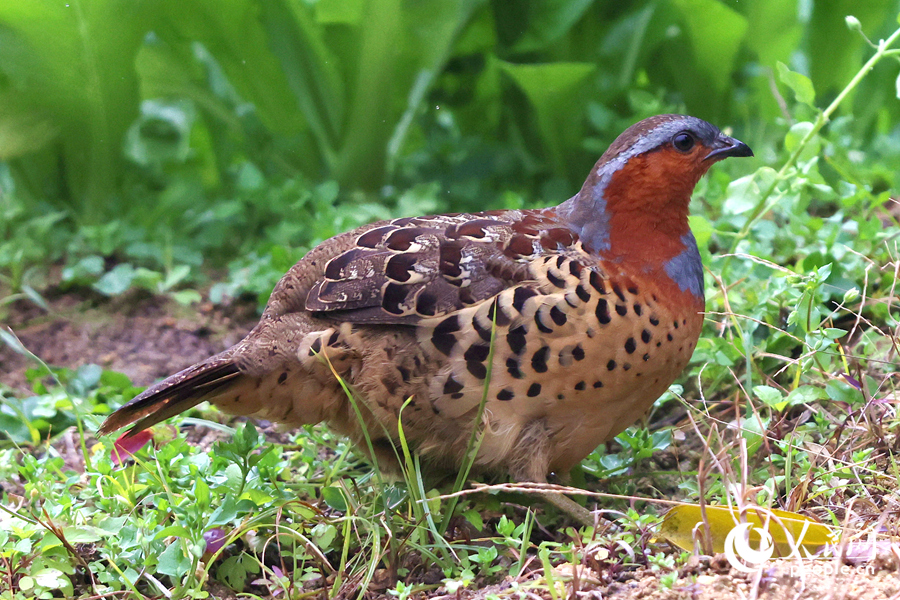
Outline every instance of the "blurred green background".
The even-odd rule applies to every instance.
[[[7,292],[43,290],[48,284],[89,285],[110,296],[136,285],[164,293],[190,281],[207,282],[204,272],[231,261],[226,281],[212,290],[213,300],[245,291],[265,296],[277,277],[314,243],[362,222],[398,215],[557,203],[573,194],[600,153],[628,125],[655,112],[682,111],[731,129],[757,151],[757,165],[779,166],[787,132],[794,123],[809,120],[843,88],[872,52],[862,36],[846,27],[845,15],[854,14],[871,40],[886,36],[897,27],[898,0],[642,0],[631,2],[598,0],[21,0],[0,4],[0,275]],[[861,173],[826,171],[822,176],[854,180],[876,195],[894,187],[898,141],[897,63],[886,59],[858,86],[836,115],[848,117],[839,129],[847,152],[859,147],[888,158],[886,167]],[[800,102],[779,77],[778,62],[809,77],[814,95]],[[66,266],[49,281],[48,264]],[[745,173],[751,168],[745,163],[726,167]]]

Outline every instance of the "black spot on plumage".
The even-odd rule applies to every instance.
[[[633,337],[629,337],[626,341],[624,347],[627,353],[631,354],[635,352],[636,348],[636,343]]]
[[[632,285],[627,287],[627,291],[631,294],[633,295],[637,295],[638,293],[638,289],[636,286]]]
[[[397,369],[400,375],[403,382],[408,383],[410,379],[411,372],[408,368],[402,366],[398,366]]]
[[[282,384],[286,381],[287,377],[287,372],[282,372],[279,376],[277,380],[278,384]]]
[[[321,351],[321,344],[322,346],[321,338],[317,337],[311,344],[309,352],[309,356],[313,356],[317,354]]]
[[[676,331],[679,327],[679,324],[677,320],[676,320],[674,321],[673,322],[673,326]]]
[[[520,325],[510,330],[507,336],[507,342],[511,350],[515,354],[520,354],[524,351],[527,341],[527,332],[524,326]]]
[[[585,381],[579,381],[579,382],[575,384],[574,389],[580,391],[585,389],[586,385]]]
[[[600,298],[597,305],[596,310],[596,316],[600,324],[606,324],[610,323],[611,319],[607,302],[604,298]]]
[[[629,363],[624,363],[622,367],[624,371],[629,371],[631,368],[631,364]]]
[[[426,291],[422,291],[416,298],[416,312],[421,315],[428,316],[434,316],[436,313],[437,298],[432,294]]]
[[[558,288],[565,288],[565,281],[554,274],[549,270],[546,275],[548,281],[553,285]]]
[[[507,371],[513,378],[518,379],[523,379],[526,375],[521,371],[519,362],[513,358],[508,358],[506,362]]]
[[[451,398],[456,400],[460,399],[464,397],[464,395],[462,392],[458,392],[458,393],[451,394]]]
[[[447,334],[457,332],[460,330],[459,320],[457,315],[452,315],[439,323],[434,329],[434,333],[439,334]]]
[[[557,399],[559,400],[563,400],[565,399],[565,395],[561,393],[557,394]]]
[[[606,295],[606,289],[602,278],[595,270],[591,270],[589,277],[589,283],[595,290],[601,294]]]
[[[566,259],[564,255],[558,255],[556,259],[556,265],[557,269],[562,269],[563,264],[564,264]]]
[[[510,324],[511,320],[502,307],[498,307],[498,301],[496,298],[489,307],[488,312],[488,321],[495,322],[498,327],[503,327]]]
[[[536,291],[528,287],[524,287],[520,286],[515,289],[512,306],[518,311],[522,312],[524,308],[526,301],[530,298],[538,295]]]
[[[621,289],[617,283],[613,283],[612,285],[612,289],[614,293],[619,299],[620,301],[625,302],[625,298],[624,294]]]
[[[547,360],[550,354],[550,348],[547,346],[543,346],[535,352],[532,358],[531,363],[533,370],[539,373],[547,372],[548,369]]]
[[[641,338],[644,343],[649,343],[651,340],[651,334],[648,330],[644,329],[641,334]]]
[[[443,390],[443,394],[451,394],[460,392],[464,388],[463,384],[454,379],[452,375],[448,377],[448,378],[444,385]]]
[[[627,315],[627,307],[624,305],[620,304],[616,304],[616,308],[615,306],[616,313],[623,317]]]
[[[340,330],[335,330],[329,337],[327,344],[328,346],[333,347],[336,345],[340,338]]]
[[[577,344],[572,351],[572,355],[575,360],[579,361],[585,359],[585,352],[581,345]]]
[[[504,388],[498,392],[496,396],[498,400],[505,401],[512,400],[515,396],[514,392],[508,388]]]
[[[583,302],[587,302],[590,300],[591,296],[589,291],[583,287],[584,286],[580,284],[575,287],[575,292],[578,298]]]
[[[658,326],[660,322],[658,318],[654,316],[649,317],[649,321],[653,327]]]
[[[569,265],[569,271],[571,275],[576,277],[580,277],[584,267],[578,262],[574,260],[570,260]]]
[[[673,341],[673,337],[671,333],[668,333],[667,335],[667,339],[669,342]]]
[[[454,334],[460,329],[457,315],[452,315],[437,325],[434,330],[431,339],[432,343],[439,351],[448,356],[450,355],[456,343],[456,338]]]
[[[486,342],[490,342],[491,338],[491,331],[492,325],[489,324],[488,327],[482,327],[477,319],[473,318],[472,322],[473,328],[482,340]]]
[[[612,371],[616,368],[617,364],[615,360],[609,360],[606,366],[608,371]]]
[[[526,393],[527,397],[534,397],[538,396],[541,392],[541,384],[537,383],[533,383],[528,389]]]
[[[565,314],[557,306],[553,306],[550,310],[549,314],[554,323],[558,326],[562,326],[567,322],[567,318]]]
[[[487,370],[485,365],[482,362],[472,361],[471,360],[466,362],[466,367],[469,373],[473,376],[479,379],[485,379]]]
[[[477,361],[484,362],[488,357],[490,351],[489,346],[481,344],[473,344],[464,352],[464,359],[468,361]]]
[[[387,283],[384,288],[382,298],[382,308],[387,312],[392,314],[399,315],[404,313],[403,303],[406,299],[407,292],[409,291],[407,287],[394,283]]]
[[[642,358],[645,362],[649,361],[651,357],[650,357],[649,353],[645,353]]]
[[[633,306],[634,313],[638,316],[641,316],[642,312],[642,305],[636,302]]]
[[[538,330],[544,333],[551,333],[554,331],[550,327],[546,326],[542,321],[542,316],[543,312],[540,310],[536,311],[534,316],[534,320],[537,326]]]
[[[596,389],[602,388],[604,386],[603,385],[602,381],[598,380],[594,382],[592,387]]]
[[[380,381],[389,395],[396,395],[398,384],[398,382],[392,378],[386,377],[382,377]]]
[[[394,281],[405,282],[409,280],[411,276],[411,272],[416,262],[416,256],[413,254],[402,253],[393,255],[385,264],[384,271],[386,276]]]

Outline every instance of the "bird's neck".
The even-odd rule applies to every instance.
[[[669,180],[667,184],[653,185],[636,185],[642,180],[629,176],[628,169],[621,168],[610,173],[597,168],[577,195],[557,207],[557,212],[578,235],[586,249],[605,261],[619,264],[634,272],[641,272],[669,279],[673,289],[703,299],[703,272],[698,249],[688,224],[688,207],[696,179],[691,177],[681,181]]]

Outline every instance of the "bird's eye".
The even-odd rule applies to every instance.
[[[672,137],[672,144],[677,150],[683,153],[687,153],[694,147],[695,141],[692,135],[686,132],[681,132]]]

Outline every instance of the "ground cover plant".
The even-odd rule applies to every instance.
[[[57,597],[523,597],[724,597],[732,587],[747,596],[879,598],[898,593],[898,296],[898,178],[900,157],[897,2],[745,2],[739,7],[715,0],[620,3],[578,0],[554,2],[236,1],[218,8],[183,0],[113,12],[110,2],[0,6],[0,320],[0,403],[0,598]],[[692,205],[692,225],[707,268],[707,326],[688,369],[641,426],[631,428],[587,458],[570,479],[603,514],[595,528],[580,527],[506,483],[470,494],[477,481],[434,481],[408,453],[402,481],[388,480],[354,454],[345,441],[318,427],[286,432],[199,407],[128,446],[92,436],[103,417],[173,366],[127,376],[126,371],[155,343],[186,365],[207,347],[241,333],[279,276],[315,243],[364,222],[393,216],[548,204],[570,196],[593,160],[625,125],[661,112],[685,112],[728,126],[757,152],[756,163],[724,163],[699,184]],[[693,557],[661,520],[673,502],[696,506],[754,505],[800,513],[842,532],[841,557],[828,564],[873,567],[846,577],[788,576],[785,564],[743,575],[719,557]]]

